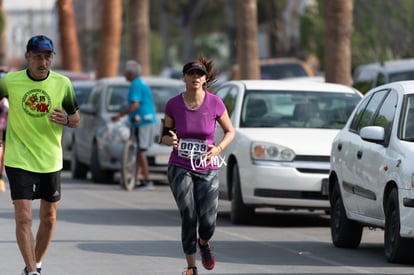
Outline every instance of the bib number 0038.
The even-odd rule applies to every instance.
[[[178,150],[178,154],[180,157],[198,159],[201,155],[206,153],[208,148],[206,140],[188,139],[180,139],[179,142]]]

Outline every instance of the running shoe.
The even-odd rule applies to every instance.
[[[141,183],[135,187],[142,190],[153,190],[155,189],[154,184],[152,181],[147,181],[143,180],[139,182]]]
[[[184,275],[198,275],[197,267],[189,267],[181,274]]]
[[[21,275],[28,275],[29,273],[27,269],[27,267],[25,267],[22,272]],[[35,275],[41,275],[41,268],[37,268],[37,274]]]
[[[214,268],[215,264],[215,257],[209,243],[208,244],[204,246],[200,244],[200,240],[199,238],[197,242],[199,247],[202,260],[202,264],[206,270],[211,270]]]

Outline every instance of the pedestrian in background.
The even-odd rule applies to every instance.
[[[43,35],[38,35],[29,39],[26,47],[25,58],[28,67],[23,70],[6,74],[0,81],[0,98],[7,97],[9,102],[9,112],[6,136],[8,142],[5,152],[5,167],[10,186],[11,196],[14,205],[17,243],[26,266],[21,275],[39,275],[41,271],[41,264],[54,233],[58,203],[61,197],[61,171],[63,163],[61,140],[63,127],[76,127],[79,123],[80,119],[76,97],[70,80],[66,77],[49,70],[55,53],[53,43],[49,38]],[[40,222],[35,239],[32,232],[32,201],[36,199],[40,199],[40,207],[39,216]]]
[[[0,100],[0,192],[5,192],[6,188],[4,179],[5,175],[4,158],[5,148],[6,128],[7,124],[8,108],[8,101],[5,97]]]
[[[207,89],[216,79],[216,74],[213,70],[213,62],[201,56],[200,59],[188,62],[183,68],[183,79],[186,85],[186,90],[181,94],[170,99],[166,105],[163,130],[161,136],[161,143],[173,147],[169,160],[168,175],[168,180],[182,219],[181,232],[182,244],[187,264],[185,275],[197,275],[196,255],[197,245],[199,247],[203,266],[209,271],[215,267],[215,257],[209,243],[215,231],[218,206],[218,179],[217,172],[219,168],[218,155],[233,141],[235,133],[225,106],[219,97],[211,93]],[[214,139],[217,121],[224,132],[222,140],[215,144]]]
[[[151,90],[148,84],[145,83],[140,76],[141,72],[141,67],[137,61],[131,60],[126,62],[124,74],[126,79],[131,82],[128,92],[128,107],[116,115],[112,117],[112,121],[117,121],[126,114],[127,114],[132,125],[131,134],[136,138],[138,150],[137,151],[137,157],[136,182],[140,183],[136,186],[140,188],[152,189],[155,187],[149,177],[149,170],[146,152],[154,142],[154,136],[153,125],[157,122],[155,106]],[[142,182],[140,178],[142,173],[143,177]]]

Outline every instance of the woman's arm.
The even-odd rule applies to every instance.
[[[215,155],[217,155],[227,147],[233,140],[235,136],[235,131],[233,127],[227,111],[227,109],[218,120],[218,122],[222,128],[224,132],[224,135],[221,141],[210,150]]]
[[[174,131],[174,120],[170,117],[168,115],[164,115],[164,120],[163,118],[164,124],[161,130],[161,136],[160,143],[168,146],[172,146],[175,148],[179,147],[178,146],[178,139]]]

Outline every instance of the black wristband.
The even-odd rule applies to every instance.
[[[175,132],[175,129],[173,128],[171,128],[163,126],[162,132],[160,137],[159,140],[159,144],[162,144],[162,138],[167,135],[168,136],[170,136],[169,130],[170,132],[170,130]]]

